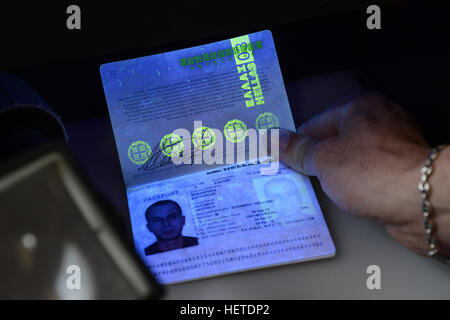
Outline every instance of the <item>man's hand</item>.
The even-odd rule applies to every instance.
[[[427,255],[428,249],[421,210],[421,200],[417,187],[420,177],[420,170],[431,149],[425,141],[419,128],[404,110],[390,100],[377,93],[369,93],[355,99],[346,105],[329,110],[304,123],[299,129],[298,135],[280,128],[280,160],[295,169],[307,175],[317,176],[326,194],[341,208],[356,216],[375,220],[383,224],[390,235],[405,246],[417,253]],[[443,254],[450,255],[450,202],[439,198],[449,198],[432,194],[431,204],[438,207],[433,218],[436,228],[438,247]],[[437,176],[449,173],[448,163],[441,163],[439,158],[435,161]],[[447,188],[449,184],[443,185],[433,175],[431,179],[432,188]],[[440,193],[448,193],[441,189]]]

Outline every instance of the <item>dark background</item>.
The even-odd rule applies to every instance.
[[[308,76],[348,69],[352,70],[367,88],[382,91],[409,110],[424,129],[426,137],[432,145],[450,140],[447,85],[448,81],[449,49],[448,5],[443,1],[381,1],[341,0],[337,1],[309,0],[289,3],[273,2],[190,1],[182,3],[167,1],[74,2],[62,1],[55,3],[43,2],[1,1],[1,49],[0,70],[15,72],[38,92],[47,103],[61,115],[64,122],[71,122],[108,115],[107,108],[100,80],[99,65],[103,63],[163,52],[225,39],[244,34],[267,29],[272,30],[285,82]],[[66,27],[66,7],[71,4],[80,5],[82,13],[82,31],[69,31]],[[382,10],[382,30],[367,30],[366,25],[366,7],[371,4],[379,4]]]

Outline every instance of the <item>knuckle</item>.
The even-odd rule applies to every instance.
[[[363,108],[368,106],[375,105],[383,105],[390,104],[390,99],[378,92],[369,92],[362,94],[355,98],[354,103],[355,104]]]
[[[353,100],[352,107],[353,105],[353,110],[357,112],[375,116],[380,115],[380,112],[384,114],[387,112],[391,112],[395,110],[395,107],[391,100],[382,94],[378,92],[369,92],[359,96]]]
[[[356,126],[365,130],[374,131],[389,129],[396,126],[396,124],[404,122],[406,113],[401,107],[395,104],[388,98],[377,92],[371,92],[361,95],[354,99],[350,105],[346,121],[354,126]]]

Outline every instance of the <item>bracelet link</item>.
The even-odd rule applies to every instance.
[[[450,265],[450,260],[440,255],[436,245],[436,239],[434,233],[434,225],[431,219],[432,217],[432,207],[429,198],[431,187],[429,181],[429,179],[433,171],[432,164],[437,157],[440,151],[446,146],[442,145],[432,149],[430,154],[426,160],[424,165],[421,170],[421,174],[420,181],[418,185],[418,191],[420,192],[422,199],[421,210],[422,208],[422,214],[424,218],[423,223],[426,235],[426,240],[429,248],[428,255],[431,257],[435,258],[441,262]]]

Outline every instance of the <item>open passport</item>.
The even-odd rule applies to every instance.
[[[135,248],[157,280],[164,284],[174,283],[241,271],[334,256],[335,248],[309,179],[278,162],[262,148],[265,136],[267,146],[267,130],[280,127],[295,131],[294,124],[279,65],[271,31],[263,31],[218,42],[186,49],[102,65],[100,70],[126,188]]]

